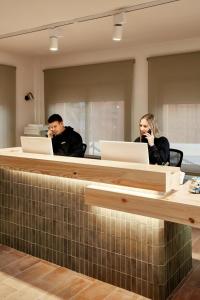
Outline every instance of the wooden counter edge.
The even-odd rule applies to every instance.
[[[164,220],[177,223],[188,225],[195,227],[200,228],[200,200],[198,206],[198,201],[191,201],[196,198],[194,195],[190,195],[192,199],[185,200],[182,202],[180,197],[183,193],[185,186],[184,186],[178,191],[174,191],[170,194],[169,192],[166,196],[155,197],[146,195],[141,196],[135,195],[131,195],[123,191],[111,191],[107,190],[94,185],[87,185],[85,193],[85,203],[88,205],[97,206],[125,212]]]
[[[139,168],[134,169],[119,167],[115,167],[104,165],[100,165],[86,164],[84,160],[82,164],[80,159],[76,161],[75,159],[71,161],[60,161],[37,159],[31,158],[0,155],[0,166],[22,171],[49,175],[89,181],[106,183],[110,184],[121,185],[139,188],[149,189],[164,192],[169,191],[173,185],[177,185],[179,178],[179,174],[176,169],[174,172],[165,171],[167,172],[156,172],[155,166],[152,171],[148,169],[138,169]],[[169,180],[169,178],[174,178],[174,180]],[[161,170],[159,166],[157,170]]]

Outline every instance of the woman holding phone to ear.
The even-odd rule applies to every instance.
[[[139,123],[140,136],[134,141],[137,142],[143,142],[148,143],[149,158],[150,164],[152,164],[165,165],[169,163],[169,142],[167,138],[162,136],[158,138],[158,133],[159,133],[155,118],[153,114],[149,113],[141,117]]]

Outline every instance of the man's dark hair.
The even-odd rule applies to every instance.
[[[48,123],[51,123],[56,121],[60,122],[64,122],[63,121],[62,117],[58,114],[55,114],[51,115],[48,119]]]

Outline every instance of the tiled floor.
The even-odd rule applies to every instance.
[[[99,300],[103,299],[108,300],[130,300],[128,299],[137,300],[145,300],[146,298],[116,287],[72,271],[67,269],[25,254],[9,247],[0,245],[0,300],[4,299],[9,300],[58,300],[62,299],[85,300]]]
[[[145,300],[146,298],[108,284],[102,282],[67,269],[25,254],[0,244],[0,300],[6,299],[7,300],[54,300],[66,299],[83,300],[130,300]],[[200,300],[200,230],[194,228],[193,233],[193,258],[194,268],[182,286],[179,287],[174,293],[170,300]]]

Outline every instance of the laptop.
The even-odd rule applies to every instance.
[[[133,142],[112,141],[100,141],[100,147],[101,159],[106,160],[120,161],[125,162],[129,162],[140,163],[149,164],[149,160],[148,147],[147,143]]]
[[[35,137],[25,136],[21,136],[20,139],[21,139],[21,143],[22,151],[27,153],[31,153],[46,154],[53,155],[53,151],[52,142],[51,138],[43,137]]]

